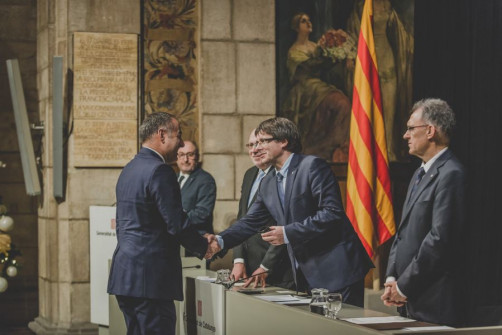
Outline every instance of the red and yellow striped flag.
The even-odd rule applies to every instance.
[[[364,5],[358,42],[358,51],[355,68],[352,109],[350,127],[349,161],[347,179],[347,214],[370,257],[373,257],[376,246],[383,243],[395,234],[395,225],[392,202],[390,177],[382,107],[381,95],[372,26],[372,0],[366,0]]]

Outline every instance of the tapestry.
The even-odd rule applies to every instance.
[[[175,115],[181,126],[184,140],[199,141],[199,111],[197,101],[198,65],[197,52],[198,28],[198,0],[143,0],[143,29],[142,33],[143,51],[144,104],[143,117],[153,112],[163,111]]]

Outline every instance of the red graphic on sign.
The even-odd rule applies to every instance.
[[[114,217],[112,220],[111,218],[111,223],[110,228],[113,230],[117,229],[116,228],[116,220]]]
[[[197,302],[197,314],[198,316],[202,316],[202,302],[203,301],[199,300]]]

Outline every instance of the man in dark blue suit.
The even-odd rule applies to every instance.
[[[344,211],[338,184],[328,164],[319,157],[300,155],[301,141],[296,125],[290,120],[283,118],[274,118],[263,121],[256,130],[258,144],[261,149],[261,162],[272,165],[274,169],[262,181],[255,201],[245,216],[217,236],[221,247],[232,248],[257,232],[263,223],[272,217],[278,225],[270,227],[270,231],[262,234],[262,238],[273,245],[286,244],[298,290],[310,290],[314,288],[325,288],[332,292],[342,292],[344,302],[362,307],[364,303],[364,278],[369,269],[373,266]]]
[[[265,275],[257,278],[254,282],[255,287],[259,285],[264,276],[267,280],[262,282],[262,286],[269,285],[290,289],[294,289],[295,285],[292,271],[286,245],[272,245],[262,239],[260,234],[257,233],[239,245],[233,248],[233,253],[234,263],[231,275],[233,276],[234,280],[238,280],[263,273]],[[244,176],[241,189],[241,197],[239,203],[238,219],[244,216],[255,200],[258,189],[262,179],[272,171],[271,164],[261,164],[261,149],[257,147],[257,140],[254,128],[246,145],[249,155],[254,166],[247,170]],[[275,220],[271,219],[263,224],[267,226],[276,226]]]
[[[402,315],[423,321],[454,326],[463,325],[466,302],[461,292],[467,288],[463,283],[465,279],[464,257],[466,248],[465,240],[466,174],[464,167],[448,147],[455,123],[455,116],[451,108],[445,101],[438,99],[424,99],[414,105],[403,137],[408,143],[409,153],[421,159],[422,165],[415,173],[410,183],[403,209],[402,218],[391,248],[388,263],[385,291],[381,298],[386,306],[398,306]]]
[[[116,228],[118,243],[113,256],[108,285],[108,293],[116,296],[119,305],[124,315],[128,330],[126,334],[175,334],[176,314],[173,300],[183,300],[180,249],[180,243],[200,258],[212,256],[213,250],[206,239],[200,235],[190,223],[182,208],[179,187],[174,170],[165,162],[174,161],[179,147],[183,145],[179,123],[174,117],[166,113],[152,113],[146,117],[139,130],[142,148],[132,161],[127,164],[120,175],[116,188],[117,207],[116,212]]]

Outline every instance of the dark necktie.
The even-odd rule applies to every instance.
[[[184,180],[185,176],[181,175],[180,175],[178,179],[178,183],[180,184],[180,188],[183,180]]]
[[[276,175],[277,181],[278,192],[281,204],[284,210],[284,190],[283,183],[284,177],[279,171]]]
[[[411,197],[418,186],[421,180],[425,174],[425,171],[423,167],[421,167],[418,172],[416,179],[412,187],[412,189],[410,193],[410,200],[411,198]]]

